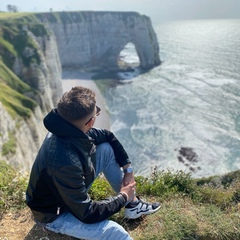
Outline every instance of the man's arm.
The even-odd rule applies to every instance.
[[[113,133],[105,129],[98,129],[94,128],[89,131],[88,135],[94,139],[94,143],[97,145],[102,143],[104,142],[108,142],[111,146],[113,149],[116,160],[120,167],[122,167],[126,165],[131,164],[127,153],[122,145]]]
[[[53,180],[61,199],[59,199],[70,212],[77,218],[81,221],[85,223],[93,223],[102,221],[108,218],[119,211],[125,205],[127,200],[123,194],[119,193],[115,196],[111,197],[101,201],[92,201],[87,193],[84,182],[84,178],[82,177],[81,170],[78,166],[70,165],[69,166],[65,166],[55,172],[53,176]]]

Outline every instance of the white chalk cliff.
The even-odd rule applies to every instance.
[[[140,61],[140,67],[144,69],[150,69],[160,64],[159,53],[159,46],[158,41],[149,17],[132,12],[81,12],[81,19],[79,19],[79,13],[74,13],[69,14],[66,22],[49,22],[49,25],[55,34],[59,51],[62,67],[66,67],[70,68],[75,67],[82,68],[86,67],[104,69],[114,69],[118,68],[117,63],[120,53],[128,43],[134,44]],[[64,13],[62,13],[62,18],[64,17]]]

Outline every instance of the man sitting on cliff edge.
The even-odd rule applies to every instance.
[[[123,147],[113,133],[107,130],[93,128],[96,118],[100,113],[100,108],[96,105],[95,94],[92,90],[78,86],[65,93],[57,104],[57,108],[52,110],[44,119],[44,124],[49,133],[43,143],[36,158],[32,168],[26,195],[27,203],[31,210],[36,222],[48,230],[82,239],[96,239],[103,240],[107,239],[128,240],[132,239],[124,228],[115,222],[107,219],[125,207],[125,217],[131,219],[135,219],[141,216],[153,213],[159,210],[160,206],[158,203],[148,203],[143,201],[135,195],[136,182],[134,180],[134,176],[128,156]],[[106,178],[117,194],[102,201],[94,201],[90,199],[88,192],[92,184],[101,171],[103,172]]]

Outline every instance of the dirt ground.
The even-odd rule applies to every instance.
[[[0,240],[76,240],[76,238],[65,236],[60,234],[56,234],[42,229],[42,227],[36,225],[31,216],[31,212],[27,209],[25,209],[15,213],[11,212],[2,215],[0,219]]]

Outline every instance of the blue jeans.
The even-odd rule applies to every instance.
[[[46,225],[45,228],[51,231],[82,239],[95,240],[133,240],[122,226],[115,222],[110,220],[105,220],[101,222],[91,224],[87,224],[82,222],[76,218],[69,212],[65,212],[59,216],[56,220]],[[106,178],[112,187],[116,192],[119,192],[121,186],[122,180],[122,172],[119,166],[115,160],[115,156],[111,147],[108,143],[104,143],[97,146],[96,155],[96,178],[102,171]]]

